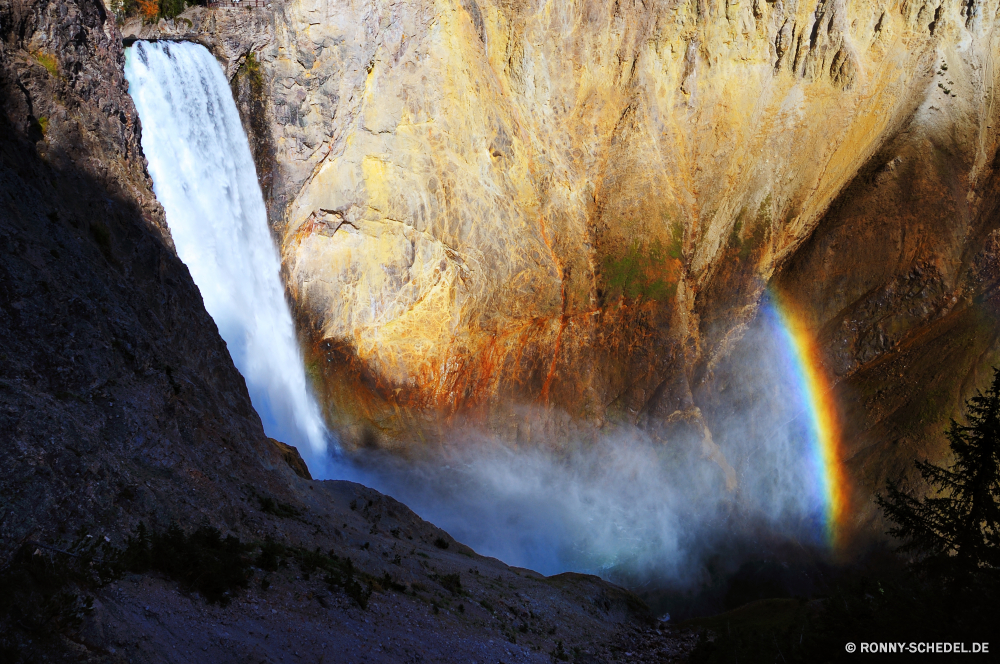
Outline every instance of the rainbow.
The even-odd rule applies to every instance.
[[[848,511],[848,488],[843,463],[842,444],[837,404],[834,399],[832,384],[824,368],[812,335],[804,324],[804,317],[788,302],[772,291],[765,305],[772,313],[791,357],[795,384],[801,395],[807,416],[810,436],[809,447],[823,513],[823,525],[827,542],[834,549],[838,548],[840,536]]]

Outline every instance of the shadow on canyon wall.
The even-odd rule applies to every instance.
[[[149,34],[206,39],[229,70],[251,52],[262,79],[255,88],[245,66],[233,80],[261,173],[312,378],[346,446],[368,454],[377,447],[411,460],[495,437],[486,447],[517,450],[528,467],[551,449],[554,468],[579,450],[639,438],[677,448],[655,453],[673,459],[713,459],[740,502],[770,490],[756,475],[789,487],[796,481],[790,451],[808,447],[800,432],[774,429],[799,397],[760,355],[770,342],[759,311],[769,294],[778,294],[798,311],[834,384],[853,511],[845,526],[861,551],[885,530],[870,498],[890,478],[908,476],[913,458],[942,459],[943,428],[997,360],[995,301],[1000,192],[992,5],[973,10],[949,1],[935,18],[910,5],[891,12],[865,4],[829,10],[827,28],[803,53],[787,58],[790,35],[821,19],[806,6],[740,6],[741,21],[756,28],[737,35],[734,21],[661,5],[563,4],[557,25],[522,3],[481,8],[468,2],[448,16],[446,45],[423,28],[436,12],[387,7],[391,29],[354,18],[354,8],[329,4],[326,24],[304,31],[310,9],[293,2],[251,21],[191,11],[191,22],[144,28]],[[362,291],[382,303],[410,297],[404,286],[422,282],[440,284],[375,324],[355,313],[367,307]],[[511,182],[521,163],[531,164],[519,185],[533,191],[518,238],[497,240],[519,217]],[[423,262],[415,247],[426,240],[456,250]],[[607,69],[600,55],[617,49],[628,72]],[[355,169],[365,160],[396,165],[384,172]],[[408,113],[428,119],[426,128],[403,120]],[[512,286],[514,263],[529,286]],[[546,72],[550,88],[533,84],[537,72]],[[439,140],[437,126],[451,130],[452,140]],[[409,241],[381,245],[393,232]],[[551,104],[573,111],[546,116]],[[466,63],[458,79],[451,58]],[[790,120],[787,109],[811,109]],[[350,312],[341,301],[358,297]]]
[[[121,549],[140,521],[159,534],[174,522],[185,532],[232,534],[247,543],[296,554],[242,590],[227,607],[216,607],[158,574],[130,574],[110,586],[56,587],[53,592],[91,593],[92,603],[75,624],[21,625],[6,600],[0,608],[0,649],[20,661],[245,661],[282,658],[292,651],[326,655],[367,650],[372,661],[397,662],[408,658],[468,661],[474,655],[535,657],[558,650],[608,650],[623,630],[637,634],[649,624],[648,613],[630,593],[593,577],[569,576],[550,579],[479,556],[392,499],[350,482],[312,482],[301,476],[298,456],[267,441],[241,378],[184,265],[176,257],[144,169],[138,122],[122,76],[123,54],[119,35],[99,0],[16,2],[0,0],[0,367],[0,578],[7,601],[11,572],[25,561],[72,559],[70,540],[76,536]],[[352,568],[375,597],[366,609],[301,561],[309,558]],[[205,627],[227,623],[224,636]]]
[[[2,548],[8,552],[34,533],[129,520],[130,513],[159,513],[163,522],[193,513],[193,502],[219,505],[212,517],[218,525],[236,524],[241,481],[211,470],[242,459],[264,486],[274,483],[265,469],[285,467],[267,443],[243,386],[184,266],[167,246],[159,208],[148,189],[134,115],[122,84],[120,49],[100,31],[96,5],[84,5],[60,16],[2,8],[7,42],[4,54],[2,146],[3,208],[0,302],[2,346],[4,454]],[[76,40],[50,44],[34,55],[17,48],[16,32],[32,34],[34,23],[47,19],[56,24],[52,41],[74,34]],[[203,445],[208,439],[224,441],[221,456]],[[112,57],[92,57],[93,50]]]
[[[121,118],[122,126],[136,126],[124,103],[108,106],[123,90],[93,92],[93,106],[81,111],[39,107],[44,96],[59,99],[74,83],[72,61],[53,44],[60,57],[52,73],[44,57],[18,52],[4,81],[7,116],[16,120],[4,127],[3,209],[3,429],[10,439],[5,453],[3,550],[42,530],[134,521],[137,514],[157,514],[160,523],[204,518],[221,527],[263,531],[247,483],[290,501],[290,471],[268,445],[236,372],[183,267],[166,245],[154,201],[107,193],[108,182],[60,157],[59,149],[97,139],[65,133],[74,116]],[[761,596],[821,593],[836,566],[825,551],[815,497],[796,489],[806,483],[800,429],[779,426],[800,416],[765,348],[773,334],[752,326],[727,355],[694,379],[616,397],[618,412],[655,402],[643,412],[649,426],[577,420],[554,408],[540,417],[534,407],[511,409],[516,418],[492,415],[513,436],[498,440],[455,419],[433,443],[432,463],[382,456],[378,417],[356,429],[362,478],[403,500],[476,550],[551,572],[570,566],[598,571],[645,591],[654,605],[693,615]],[[996,212],[987,205],[958,243],[959,268],[926,257],[948,232],[951,209],[936,212],[935,233],[910,233],[914,246],[876,288],[867,277],[845,286],[857,264],[840,259],[858,243],[847,239],[867,227],[865,265],[879,265],[895,248],[877,245],[883,229],[872,219],[899,218],[895,234],[905,237],[908,221],[872,203],[853,214],[850,207],[875,185],[903,187],[921,178],[895,163],[892,151],[874,157],[773,284],[810,304],[831,303],[814,317],[834,355],[844,325],[852,335],[836,394],[844,407],[851,473],[858,483],[856,526],[881,532],[867,497],[889,477],[906,474],[914,456],[939,454],[942,425],[996,359]],[[377,410],[394,411],[396,394],[366,370],[353,348],[331,344],[316,354],[345,379],[344,408],[377,398]],[[697,404],[712,423],[713,440],[738,482],[733,489],[696,422],[678,421],[662,432],[663,416]],[[639,364],[666,373],[683,348],[649,343],[618,368],[622,383]],[[96,171],[120,169],[136,182],[143,182],[137,138],[130,136],[124,158],[114,144],[94,160]],[[549,377],[550,358],[529,347],[522,383],[541,396]],[[996,202],[996,166],[983,195]],[[914,208],[947,187],[936,187],[908,203]],[[761,393],[761,380],[770,370],[773,389]]]

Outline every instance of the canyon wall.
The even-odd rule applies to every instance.
[[[658,652],[669,639],[646,629],[652,618],[637,597],[597,578],[573,573],[550,578],[479,556],[390,497],[351,482],[311,481],[296,450],[266,438],[243,381],[185,265],[176,256],[161,208],[154,197],[139,141],[141,128],[124,79],[122,37],[101,0],[0,0],[0,658],[5,662],[119,662],[278,661],[293,652],[319,659],[364,652],[371,661],[470,661],[483,657],[528,660],[565,647],[604,658],[617,651]],[[97,549],[97,558],[77,555],[91,544],[123,547],[141,522],[155,535],[175,524],[187,532],[211,525],[243,542],[225,541],[234,567],[262,564],[256,552],[268,546],[275,563],[270,572],[249,569],[242,587],[232,586],[221,606],[212,606],[178,573],[128,573],[110,549]],[[344,561],[358,592],[349,597],[315,569],[287,559],[293,550]],[[216,577],[211,546],[196,549],[172,536],[169,555],[186,574]],[[516,638],[503,615],[525,616]],[[465,603],[451,608],[449,599],[460,587]],[[246,78],[252,98],[256,77],[245,69]]]
[[[115,21],[98,1],[0,2],[0,314],[0,558],[5,566],[24,541],[55,541],[80,529],[120,542],[140,520],[157,529],[175,520],[183,524],[208,522],[227,530],[253,532],[262,525],[254,490],[288,498],[296,477],[275,446],[268,442],[244,384],[187,270],[174,253],[162,211],[152,192],[139,140],[140,125],[123,76],[124,52]]]
[[[724,433],[738,403],[755,400],[754,386],[741,372],[761,301],[771,291],[800,312],[838,386],[849,465],[866,490],[904,472],[914,455],[941,456],[941,430],[995,358],[997,151],[997,1],[818,2],[415,0],[408,2],[289,0],[270,11],[194,10],[185,24],[161,22],[158,33],[212,40],[240,90],[256,80],[256,110],[243,104],[256,141],[288,285],[309,350],[309,369],[348,445],[376,444],[413,452],[416,439],[434,440],[449,424],[471,422],[531,445],[587,439],[609,423],[640,425],[666,441],[698,437],[732,482],[734,465]]]

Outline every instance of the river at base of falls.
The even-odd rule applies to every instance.
[[[206,48],[195,43],[137,42],[127,50],[125,74],[142,123],[142,144],[156,196],[163,208],[178,255],[187,266],[243,378],[268,436],[298,447],[316,477],[327,477],[329,466],[328,448],[333,442],[308,385],[292,319],[281,280],[278,253],[267,224],[267,216],[247,138],[227,80],[218,62]]]

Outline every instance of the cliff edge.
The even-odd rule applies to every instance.
[[[647,609],[631,594],[592,576],[543,577],[478,555],[392,499],[350,482],[311,482],[295,451],[267,439],[240,376],[187,270],[174,253],[161,209],[153,197],[139,141],[141,127],[127,91],[121,34],[101,3],[94,0],[0,1],[0,507],[0,660],[9,661],[123,662],[276,661],[293,653],[334,662],[361,652],[371,661],[470,661],[476,657],[543,662],[564,648],[597,654],[634,646],[637,652],[685,646],[682,638],[656,631]],[[205,547],[228,548],[228,567],[214,573],[239,581],[213,595],[202,587]],[[121,562],[120,554],[152,534],[153,552],[168,539],[173,547],[158,568]],[[193,548],[179,533],[203,533],[202,549]]]
[[[527,445],[556,445],[595,436],[606,423],[643,426],[670,444],[698,437],[732,483],[739,444],[727,438],[732,408],[758,398],[744,368],[762,303],[775,296],[797,311],[833,382],[842,413],[846,462],[859,487],[860,520],[869,516],[867,497],[888,477],[906,473],[913,456],[943,453],[941,430],[996,357],[995,290],[998,146],[996,2],[619,2],[594,0],[553,3],[479,0],[397,3],[291,0],[259,15],[268,37],[254,53],[267,136],[259,162],[266,165],[272,227],[280,242],[288,288],[307,339],[311,374],[325,397],[327,419],[340,425],[350,446],[376,444],[412,453],[457,422],[477,424]]]

